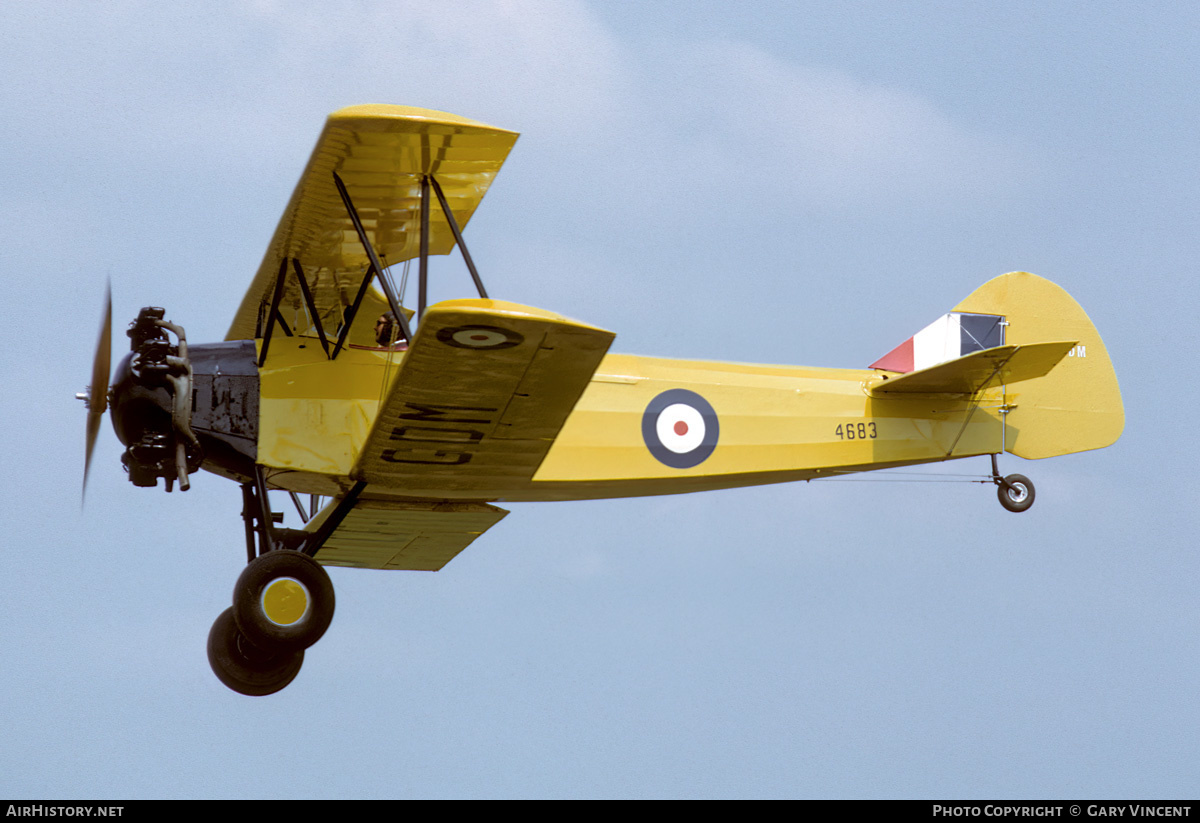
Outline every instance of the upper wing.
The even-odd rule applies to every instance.
[[[467,224],[519,135],[443,112],[402,106],[364,105],[342,109],[330,115],[279,223],[259,269],[234,318],[226,340],[249,339],[259,336],[282,263],[288,269],[280,312],[289,326],[303,330],[313,325],[290,261],[299,262],[325,329],[336,330],[344,307],[352,304],[369,262],[332,179],[335,171],[344,182],[384,267],[419,255],[420,177],[432,173],[440,184],[461,229]],[[455,239],[437,205],[430,209],[430,254],[448,254],[453,248]],[[389,308],[381,295],[373,294],[363,310],[373,317]],[[360,324],[365,339],[351,341],[371,343],[369,324]]]
[[[494,300],[472,299],[441,302],[426,311],[352,474],[357,479],[403,491],[408,497],[437,497],[452,492],[455,496],[497,500],[508,490],[524,487],[532,478],[616,335],[539,309]]]
[[[884,378],[868,387],[873,395],[897,393],[934,393],[973,394],[987,387],[1024,381],[1044,376],[1074,348],[1077,341],[1003,346],[986,349],[898,377]]]

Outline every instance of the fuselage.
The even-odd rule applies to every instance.
[[[393,488],[372,487],[372,492],[408,498],[507,501],[567,500],[666,494],[800,480],[998,452],[1002,450],[1001,388],[989,390],[972,403],[954,394],[873,398],[867,387],[880,376],[878,371],[709,362],[611,354],[606,355],[531,480],[464,489],[434,476]],[[224,374],[211,378],[209,416],[228,428],[257,408],[252,461],[263,465],[272,486],[302,493],[337,495],[355,483],[354,465],[406,353],[397,350],[350,347],[330,362],[316,340],[302,337],[274,338],[268,362],[257,373],[257,398],[236,398],[233,383],[250,392],[249,370],[224,367]],[[460,417],[432,408],[402,434],[411,448],[427,450],[429,461],[462,466],[474,458],[472,447],[495,421],[480,416]],[[239,350],[243,360],[251,356],[251,342],[218,344],[230,355]],[[224,432],[222,443],[246,443],[246,426],[240,433]],[[205,467],[231,477],[230,466],[206,462]],[[197,368],[197,393],[204,392],[205,378]]]

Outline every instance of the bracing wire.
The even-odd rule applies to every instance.
[[[391,267],[387,265],[380,273],[381,278],[385,280],[388,287],[394,292],[395,288],[393,279],[391,275]]]
[[[398,295],[398,300],[402,305],[405,294],[408,280],[411,258],[404,261],[402,273],[401,286]]]
[[[994,482],[990,477],[986,478],[979,476],[975,479],[970,479],[966,476],[958,479],[931,478],[927,479],[913,478],[878,478],[863,477],[859,478],[851,477],[821,477],[811,478],[814,480],[835,483],[842,482],[847,483],[851,482],[904,483],[973,483],[987,484]]]
[[[811,479],[833,482],[876,482],[953,483],[957,482],[976,483],[994,483],[992,476],[973,473],[933,472],[924,472],[893,470],[878,470],[871,473],[874,477],[849,476],[866,474],[868,472],[847,470],[831,470],[830,474],[839,476],[817,477]]]
[[[384,402],[385,391],[389,383],[390,374],[394,363],[395,349],[394,345],[388,345],[387,350],[387,357],[377,399],[380,409]],[[395,291],[394,281],[391,276],[390,266],[386,271],[385,275],[388,279],[388,283],[397,295],[397,300],[403,311],[403,302],[408,280],[411,259],[404,260],[401,276],[401,283],[399,291]]]

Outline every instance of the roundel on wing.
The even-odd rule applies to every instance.
[[[525,341],[523,336],[514,331],[493,326],[473,325],[471,326],[448,327],[438,330],[437,339],[444,344],[459,348],[483,350],[493,350],[514,347]]]
[[[657,460],[674,468],[690,468],[700,464],[711,455],[717,444],[719,433],[719,422],[716,412],[704,398],[695,392],[682,389],[672,389],[657,395],[647,406],[642,419],[642,434],[647,447]]]

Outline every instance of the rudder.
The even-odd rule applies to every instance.
[[[1006,420],[1006,450],[1023,458],[1036,459],[1106,447],[1118,439],[1124,427],[1123,405],[1115,372],[1101,337],[1082,307],[1060,285],[1028,272],[1012,272],[987,281],[953,309],[957,312],[1005,316],[1004,342],[1010,346],[1057,340],[1079,340],[1075,349],[1045,376],[1008,386],[1005,400],[1012,408]]]

